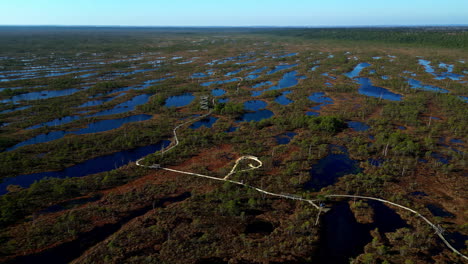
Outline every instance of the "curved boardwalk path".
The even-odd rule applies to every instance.
[[[145,159],[145,157],[136,161],[136,165],[147,168],[155,168],[178,173],[188,175],[205,178],[218,181],[228,182],[246,187],[268,195],[288,199],[306,202],[310,204],[319,210],[319,216],[321,211],[327,211],[322,206],[317,205],[318,199],[313,200],[300,197],[289,194],[283,194],[273,193],[238,181],[230,180],[229,177],[238,172],[243,172],[258,169],[264,164],[255,156],[248,155],[240,157],[236,160],[234,165],[230,172],[225,177],[221,178],[195,173],[160,167],[158,164],[148,166],[140,163]],[[410,208],[390,201],[379,198],[355,195],[345,195],[333,194],[324,196],[328,198],[347,198],[371,200],[379,201],[383,203],[392,205],[402,209],[406,210],[415,214],[421,218],[432,227],[440,238],[448,248],[467,261],[468,257],[461,253],[450,244],[443,235],[443,230],[439,227],[431,222],[425,217],[418,212]],[[173,130],[175,144],[172,144],[165,149],[160,152],[162,153],[166,152],[176,147],[179,143],[177,135],[177,130],[184,125],[191,123],[209,116],[212,112],[212,109],[206,114],[185,122],[175,127]],[[248,164],[249,168],[236,171],[236,169],[240,163],[245,160],[252,161]]]
[[[443,235],[443,230],[438,226],[429,221],[429,220],[418,212],[410,208],[390,201],[378,198],[355,195],[325,195],[325,197],[333,198],[334,197],[355,198],[360,199],[373,200],[392,205],[400,208],[406,210],[415,214],[421,218],[427,223],[435,230],[437,235],[438,235],[448,248],[452,250],[452,251],[466,260],[468,260],[468,257],[463,254],[453,247],[446,239]]]

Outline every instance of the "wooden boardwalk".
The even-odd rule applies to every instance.
[[[290,194],[283,194],[273,193],[238,181],[230,180],[229,177],[236,173],[259,169],[263,164],[259,158],[251,155],[241,157],[236,160],[234,166],[228,174],[222,178],[215,177],[196,173],[161,167],[159,164],[147,165],[142,165],[141,162],[146,158],[142,158],[136,161],[136,165],[147,168],[156,169],[160,169],[177,173],[199,177],[205,178],[222,182],[228,182],[246,187],[271,196],[305,202],[310,204],[319,210],[317,217],[316,225],[321,212],[329,209],[317,205],[318,199],[308,199]],[[443,235],[443,230],[438,226],[428,220],[428,219],[418,212],[408,207],[386,200],[379,198],[355,195],[335,194],[332,194],[324,196],[327,198],[349,198],[379,201],[408,211],[421,218],[434,229],[436,233],[448,248],[467,261],[468,257],[463,254],[453,247],[447,239]],[[173,149],[180,143],[177,136],[177,131],[180,127],[206,117],[212,113],[212,109],[206,114],[185,122],[177,126],[173,130],[175,144],[171,144],[165,149],[160,152],[164,153]],[[236,169],[242,161],[248,161],[252,162],[248,164],[249,168],[237,171]]]

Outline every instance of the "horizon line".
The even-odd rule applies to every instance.
[[[468,24],[399,24],[393,25],[389,24],[377,25],[310,25],[305,25],[301,26],[295,25],[253,25],[245,26],[224,25],[220,26],[186,25],[67,25],[55,24],[33,25],[18,25],[0,24],[0,27],[85,27],[96,28],[103,27],[110,28],[108,27],[117,28],[344,28],[375,27],[468,27]]]

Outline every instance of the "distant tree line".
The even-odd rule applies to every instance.
[[[468,28],[460,28],[348,28],[318,29],[282,29],[266,30],[261,33],[271,34],[276,36],[299,37],[309,39],[334,40],[345,41],[363,41],[384,43],[396,43],[420,46],[431,46],[449,48],[453,48],[468,49]]]

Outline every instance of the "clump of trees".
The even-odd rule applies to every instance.
[[[416,156],[420,151],[420,144],[415,142],[408,134],[400,133],[402,132],[398,131],[393,133],[388,134],[382,133],[376,135],[375,139],[374,148],[378,149],[382,149],[383,156],[386,156],[390,154],[399,155],[407,155]]]
[[[306,128],[312,131],[320,132],[324,132],[328,134],[333,134],[339,132],[348,126],[347,125],[342,118],[335,116],[308,116],[301,114],[294,114],[290,116],[275,116],[273,119],[273,123],[281,128],[288,130],[292,130],[302,128]]]
[[[229,115],[238,115],[243,113],[244,111],[244,105],[241,103],[227,102],[229,103],[218,103],[216,104],[214,109],[215,113]]]

